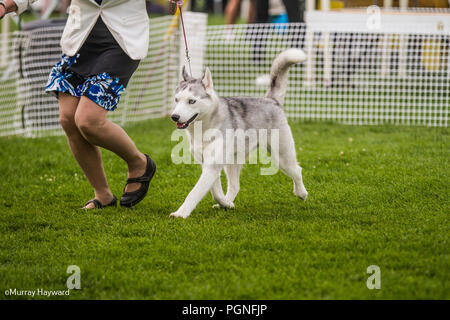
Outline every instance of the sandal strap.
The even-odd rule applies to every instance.
[[[103,205],[99,200],[95,199],[89,200],[85,205],[85,207],[91,203],[94,203],[95,208],[100,209],[101,209],[112,206],[116,206],[117,204],[117,199],[115,195],[113,195],[113,199],[109,204]]]
[[[132,178],[128,178],[126,183],[128,184],[131,183],[142,183],[149,182],[150,180],[150,176],[140,176],[142,177]]]
[[[95,208],[101,208],[105,207],[100,203],[100,201],[96,199],[91,199],[93,200],[89,200],[85,205],[85,207],[92,203],[94,204]]]
[[[117,199],[115,195],[113,195],[113,200],[108,204],[103,207],[107,207],[116,206],[117,204]]]

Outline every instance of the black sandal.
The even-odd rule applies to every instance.
[[[90,210],[91,209],[102,209],[108,207],[113,207],[117,206],[117,200],[116,196],[113,195],[113,199],[109,204],[105,205],[104,205],[98,200],[94,198],[94,199],[88,201],[82,209]],[[92,203],[94,204],[94,208],[86,208],[86,206],[87,206]]]
[[[120,205],[126,207],[130,207],[134,206],[144,199],[148,191],[150,183],[156,171],[156,164],[149,156],[145,154],[147,161],[147,165],[146,172],[140,177],[127,179],[126,185],[132,183],[141,183],[141,187],[137,190],[132,192],[125,192],[125,188],[123,194],[120,200]]]

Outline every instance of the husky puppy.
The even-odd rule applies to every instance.
[[[293,64],[305,61],[306,57],[304,51],[297,49],[288,49],[277,56],[272,64],[270,78],[270,86],[264,98],[246,97],[220,98],[214,90],[212,77],[210,71],[207,67],[203,78],[197,79],[189,77],[184,66],[181,71],[182,79],[175,91],[175,107],[171,115],[178,129],[187,129],[190,142],[191,151],[195,160],[202,164],[202,173],[197,183],[178,210],[169,216],[187,218],[206,194],[211,191],[213,198],[220,207],[234,208],[234,200],[239,191],[240,184],[239,180],[242,163],[236,163],[236,152],[243,151],[236,147],[237,143],[236,136],[231,136],[225,132],[251,129],[266,130],[268,134],[267,150],[271,153],[272,160],[284,173],[292,178],[294,183],[293,193],[304,201],[308,194],[302,180],[302,168],[297,164],[295,146],[291,131],[282,107],[287,85],[289,67]],[[202,137],[200,142],[194,140],[194,127],[198,125],[200,120],[203,132],[212,129],[222,134],[211,138]],[[244,153],[248,156],[249,152],[258,146],[259,141],[257,136],[252,138],[246,137]],[[227,180],[227,194],[223,192],[220,178],[221,170],[225,169]],[[277,129],[278,138],[276,152],[271,144],[270,134]],[[222,152],[227,161],[217,161],[213,155]],[[206,152],[206,150],[216,150],[216,152]]]

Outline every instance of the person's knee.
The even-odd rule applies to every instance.
[[[78,133],[78,129],[75,123],[75,115],[79,99],[70,95],[66,93],[58,93],[59,111],[59,121],[61,126],[68,136],[71,136]]]
[[[78,130],[78,129],[75,122],[75,118],[73,113],[65,112],[60,112],[59,119],[61,126],[66,133],[66,134],[70,135],[77,132]]]
[[[78,113],[78,111],[75,115],[75,123],[78,129],[83,135],[86,139],[95,138],[102,129],[105,123],[105,119],[99,119],[93,116],[88,113]]]

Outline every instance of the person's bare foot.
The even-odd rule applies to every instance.
[[[145,174],[147,167],[147,159],[145,155],[141,153],[140,157],[139,158],[136,162],[132,164],[128,164],[128,168],[129,170],[128,174],[128,178],[135,178],[140,177]],[[141,183],[129,183],[131,184],[127,184],[125,188],[125,192],[133,192],[137,190],[141,187]]]

